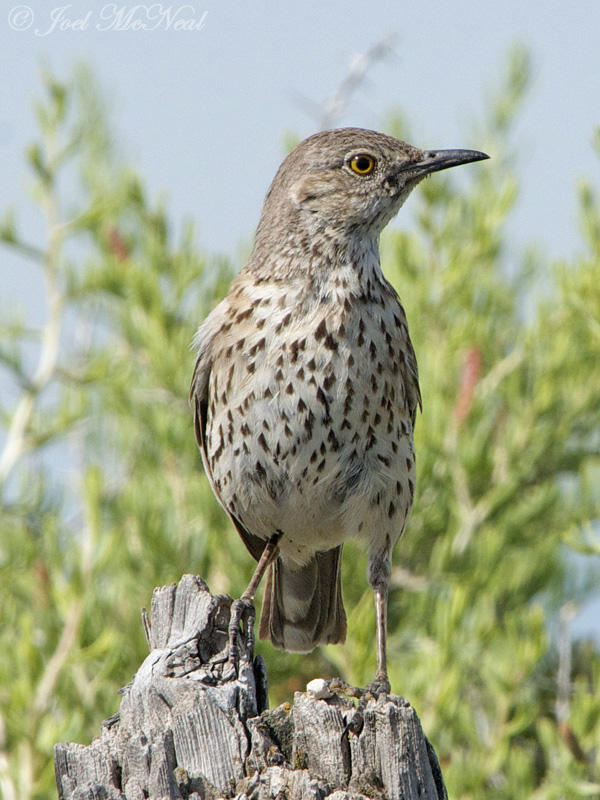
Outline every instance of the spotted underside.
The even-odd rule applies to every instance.
[[[302,142],[284,158],[267,192],[250,257],[226,296],[201,325],[194,340],[198,353],[191,391],[195,412],[195,425],[205,469],[214,490],[258,564],[242,599],[251,603],[263,575],[265,588],[259,633],[279,648],[306,653],[318,645],[345,641],[347,627],[341,584],[342,545],[349,536],[362,537],[368,548],[367,579],[373,588],[377,627],[377,669],[373,688],[389,692],[386,655],[386,624],[392,548],[405,526],[415,490],[414,423],[420,400],[416,362],[402,305],[379,267],[379,235],[420,181],[433,172],[487,158],[482,152],[467,150],[422,150],[386,134],[357,127],[318,132]]]
[[[217,497],[241,530],[248,533],[247,545],[257,536],[261,541],[281,530],[280,551],[285,562],[303,565],[317,552],[336,547],[350,535],[366,539],[371,552],[389,551],[403,530],[412,502],[415,484],[413,428],[419,397],[416,367],[403,309],[393,289],[382,276],[377,263],[348,263],[331,275],[318,291],[306,292],[306,280],[250,282],[242,272],[229,294],[203,326],[213,327],[212,347],[199,356],[195,378],[198,432],[207,471]],[[198,387],[205,382],[204,403],[198,402]]]

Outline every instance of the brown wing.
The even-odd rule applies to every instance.
[[[413,428],[415,427],[417,408],[422,411],[422,402],[418,377],[418,369],[416,357],[410,338],[407,337],[405,359],[405,368],[403,378],[405,382],[405,387]]]
[[[231,519],[251,555],[258,561],[263,551],[266,542],[247,530],[238,519],[223,503],[213,479],[207,450],[206,433],[210,377],[213,363],[213,342],[219,331],[224,313],[222,302],[211,314],[197,332],[194,342],[198,347],[198,354],[193,374],[190,391],[190,398],[194,411],[194,424],[196,439],[201,452],[204,468],[214,494]]]

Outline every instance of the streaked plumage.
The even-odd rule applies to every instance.
[[[401,301],[380,270],[378,242],[381,231],[425,173],[446,167],[441,153],[427,153],[384,134],[358,129],[341,129],[318,134],[302,142],[282,164],[267,195],[252,254],[227,295],[200,327],[195,339],[198,355],[191,390],[198,438],[207,475],[219,501],[231,517],[250,553],[258,560],[268,539],[280,531],[277,560],[269,566],[260,632],[280,648],[309,652],[316,644],[342,642],[347,630],[340,585],[341,546],[350,536],[364,540],[369,552],[368,578],[380,603],[378,675],[385,672],[385,606],[392,548],[404,529],[415,491],[414,423],[420,399],[416,362]],[[484,157],[470,151],[447,151],[459,163]],[[358,174],[354,165],[370,171]]]

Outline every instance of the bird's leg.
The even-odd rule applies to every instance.
[[[377,669],[374,681],[364,691],[377,695],[390,692],[390,685],[387,670],[387,612],[388,586],[387,583],[373,586],[375,603],[377,627]]]
[[[253,602],[256,591],[264,574],[269,566],[277,557],[279,553],[278,544],[282,535],[282,531],[278,530],[268,539],[262,554],[258,562],[250,582],[240,599],[247,601]]]
[[[387,669],[387,609],[388,591],[391,569],[390,559],[391,555],[391,548],[388,540],[386,549],[374,557],[369,559],[368,572],[368,578],[373,588],[376,614],[377,636],[377,668],[374,680],[366,686],[357,706],[355,713],[345,732],[350,731],[358,735],[362,729],[363,725],[364,713],[368,700],[373,697],[377,698],[390,692],[390,684]]]
[[[390,689],[387,670],[387,610],[388,592],[391,575],[391,553],[392,547],[391,538],[387,534],[383,547],[379,550],[369,554],[367,573],[367,578],[373,589],[376,615],[377,635],[377,669],[374,681],[366,687],[365,692],[377,696],[384,693],[389,693]]]
[[[244,627],[245,647],[247,652],[253,652],[254,644],[254,622],[255,618],[254,597],[263,576],[269,566],[277,557],[279,553],[278,543],[282,535],[282,531],[278,531],[268,539],[249,584],[239,599],[234,600],[231,607],[230,620],[228,629],[229,639],[229,651],[228,662],[237,674],[237,666],[239,662],[239,653],[238,638],[240,634],[240,622],[244,620]]]

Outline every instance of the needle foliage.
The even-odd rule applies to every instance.
[[[413,703],[440,758],[450,795],[458,799],[599,797],[600,659],[598,644],[573,637],[570,624],[577,609],[591,598],[599,564],[600,390],[600,211],[597,187],[584,180],[578,187],[582,237],[572,257],[556,265],[534,250],[515,252],[507,225],[518,194],[518,164],[511,156],[512,126],[527,86],[528,62],[522,51],[513,52],[505,78],[471,142],[493,158],[460,175],[443,174],[422,184],[382,244],[383,269],[403,298],[419,363],[424,407],[417,424],[418,490],[408,532],[396,548],[390,609],[390,673],[392,688]],[[39,137],[26,152],[35,201],[46,219],[46,238],[33,242],[8,212],[1,223],[0,236],[45,303],[42,322],[3,293],[0,307],[0,795],[7,800],[55,797],[51,747],[58,741],[91,741],[103,719],[118,710],[118,694],[147,654],[138,610],[148,605],[152,589],[192,571],[203,576],[213,591],[240,594],[254,566],[202,475],[187,396],[193,361],[190,342],[197,325],[225,292],[238,264],[204,254],[189,223],[176,235],[167,207],[147,195],[142,175],[114,157],[105,109],[88,73],[78,73],[65,84],[46,74],[38,111]],[[344,564],[344,592],[349,613],[349,641],[299,658],[259,644],[269,669],[272,703],[287,700],[311,678],[338,674],[360,685],[371,679],[375,666],[374,615],[361,547],[349,544]],[[393,117],[389,132],[411,138],[400,117]]]

